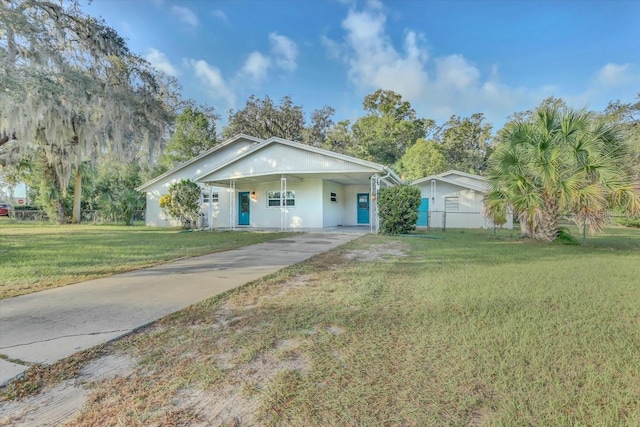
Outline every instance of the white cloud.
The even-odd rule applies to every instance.
[[[172,6],[171,10],[174,15],[181,21],[186,24],[192,27],[199,27],[199,20],[196,14],[190,9],[185,7],[177,6]]]
[[[179,76],[179,72],[175,67],[169,60],[164,53],[154,48],[150,48],[145,58],[153,67],[167,74],[175,77]]]
[[[226,101],[228,107],[233,108],[235,105],[235,95],[228,84],[223,77],[222,74],[218,68],[209,64],[203,60],[198,60],[190,59],[187,62],[193,69],[196,76],[207,89],[214,99],[222,99]]]
[[[398,48],[386,31],[387,18],[382,4],[377,0],[371,0],[363,10],[351,8],[342,23],[344,34],[341,40],[333,40],[323,36],[322,42],[330,58],[344,62],[347,66],[349,80],[363,92],[381,88],[397,92],[410,101],[421,114],[440,120],[446,119],[453,114],[470,114],[474,112],[484,112],[491,121],[501,122],[523,104],[534,106],[545,97],[553,94],[553,88],[546,87],[535,90],[510,87],[500,82],[497,65],[492,67],[487,77],[483,77],[481,70],[462,55],[456,54],[431,59],[424,45],[424,35],[411,30],[406,30],[402,46]]]
[[[638,88],[640,84],[640,74],[632,64],[621,64],[607,63],[594,73],[586,90],[581,93],[568,95],[563,98],[570,104],[568,105],[585,106],[596,109],[602,109],[606,106],[608,102],[618,99],[627,99],[631,101],[630,97],[638,93]]]
[[[222,10],[218,9],[212,11],[213,16],[214,16],[220,19],[226,23],[228,23],[228,19],[226,15]]]
[[[271,65],[271,60],[267,57],[259,52],[253,51],[249,56],[245,62],[241,70],[241,73],[250,77],[257,83],[263,80],[266,76]]]
[[[284,35],[280,35],[274,32],[274,33],[269,34],[269,38],[271,45],[271,52],[275,60],[276,65],[283,70],[294,71],[297,67],[296,58],[297,60],[298,49],[296,43]]]
[[[634,80],[629,64],[618,65],[613,63],[608,63],[596,73],[596,83],[605,86],[618,86],[626,84]]]
[[[477,87],[480,80],[480,71],[466,60],[463,56],[455,54],[442,58],[435,59],[436,65],[436,78],[439,84],[460,90]]]
[[[238,78],[243,79],[250,78],[254,84],[258,84],[268,77],[270,70],[278,69],[289,72],[293,72],[297,67],[296,58],[297,60],[298,49],[296,43],[287,37],[276,33],[270,33],[269,38],[271,48],[269,56],[258,51],[252,52],[247,58],[238,74]]]
[[[335,41],[323,35],[321,38],[321,43],[326,48],[327,54],[330,59],[339,60],[346,62],[348,59],[348,53],[342,44]]]
[[[405,36],[405,52],[398,52],[393,45],[392,41],[385,33],[386,17],[378,7],[360,12],[351,9],[342,25],[346,32],[345,42],[347,50],[349,69],[349,76],[352,82],[362,88],[370,87],[394,90],[406,96],[410,92],[414,98],[421,94],[428,79],[425,64],[428,57],[427,52],[418,45],[418,37],[414,32],[410,32]],[[331,54],[335,55],[335,45],[334,50]]]

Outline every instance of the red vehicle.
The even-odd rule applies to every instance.
[[[12,206],[9,204],[4,203],[0,203],[0,216],[9,216],[12,209]]]

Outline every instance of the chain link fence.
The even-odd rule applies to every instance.
[[[35,209],[25,209],[17,210],[11,210],[10,218],[20,221],[48,221],[49,217],[44,211]],[[117,221],[110,215],[98,210],[83,210],[81,213],[81,222],[86,223],[102,224],[111,223],[122,223],[122,221]],[[135,210],[133,216],[133,222],[145,221],[145,210]]]

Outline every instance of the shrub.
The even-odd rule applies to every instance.
[[[38,207],[34,205],[14,205],[13,207],[14,211],[21,211],[38,210]]]
[[[421,195],[418,187],[405,185],[395,187],[385,188],[380,191],[378,199],[378,203],[380,222],[380,231],[384,234],[399,234],[406,233],[415,229],[418,216],[418,210],[421,200]]]
[[[201,191],[199,186],[195,182],[188,180],[181,180],[171,185],[169,189],[169,194],[162,196],[159,201],[161,209],[168,215],[180,221],[183,228],[190,228],[195,226],[198,217],[200,206],[200,195]]]
[[[623,226],[628,227],[640,228],[640,218],[619,218],[615,221],[619,224]]]
[[[580,245],[580,243],[570,232],[568,228],[564,227],[559,227],[556,239],[553,241],[556,243],[566,245]]]

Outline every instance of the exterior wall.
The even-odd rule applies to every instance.
[[[299,182],[288,179],[287,184],[287,190],[295,192],[295,206],[287,208],[287,228],[293,229],[300,228],[323,228],[322,191],[322,179],[305,179]],[[237,182],[236,187],[236,192],[255,192],[255,196],[252,195],[250,210],[250,227],[265,228],[279,228],[281,223],[281,207],[268,207],[267,192],[272,191],[280,191],[280,180],[263,183],[245,183]],[[234,218],[236,225],[239,218]],[[228,215],[228,201],[227,203],[227,217]],[[237,195],[234,202],[237,203]]]
[[[365,224],[357,224],[357,193],[370,193],[370,186],[364,185],[348,185],[344,187],[344,205],[343,203],[344,211],[344,221],[343,225],[348,226],[360,226]],[[373,202],[370,197],[370,222],[373,215]]]
[[[213,187],[211,192],[217,192],[219,196],[219,203],[212,203],[211,212],[211,217],[209,214],[209,204],[205,203],[201,204],[200,212],[207,216],[209,224],[216,228],[229,227],[229,197],[227,188]],[[159,198],[162,194],[156,197],[155,193],[151,192],[146,192],[146,199],[145,226],[180,226],[181,224],[176,220],[165,215],[159,206]],[[203,191],[208,192],[209,188],[204,186]],[[168,185],[167,190],[164,194],[168,194]]]
[[[245,151],[255,144],[255,142],[241,139],[227,146],[215,151],[212,155],[206,156],[199,160],[168,176],[146,189],[146,203],[145,224],[148,226],[174,226],[179,224],[173,220],[165,218],[159,206],[159,199],[162,195],[167,194],[170,185],[177,181],[184,179],[189,179],[194,180],[217,165],[221,164],[238,155]]]
[[[159,197],[163,194],[158,194],[155,192],[146,192],[146,199],[145,225],[150,226],[175,226],[179,225],[177,221],[171,219],[165,216],[159,206]]]
[[[323,208],[323,227],[327,227],[340,226],[344,224],[345,212],[345,208],[346,202],[345,197],[344,186],[340,184],[327,180],[323,180],[322,202]],[[331,202],[331,193],[336,193],[337,197],[337,202]]]
[[[446,228],[490,228],[494,225],[483,215],[483,193],[440,181],[436,181],[436,185],[435,198],[431,193],[431,181],[420,183],[421,198],[429,198],[429,227],[440,228],[446,225]],[[446,211],[445,198],[454,196],[458,196],[458,209]],[[513,222],[512,215],[508,215],[508,219],[504,227],[509,228],[513,228]]]
[[[218,203],[211,203],[211,216],[209,216],[209,204],[204,202],[201,206],[201,212],[208,216],[209,226],[213,228],[228,228],[230,223],[229,192],[229,188],[212,187],[211,190],[218,193]],[[204,191],[208,192],[210,188],[205,187]]]

